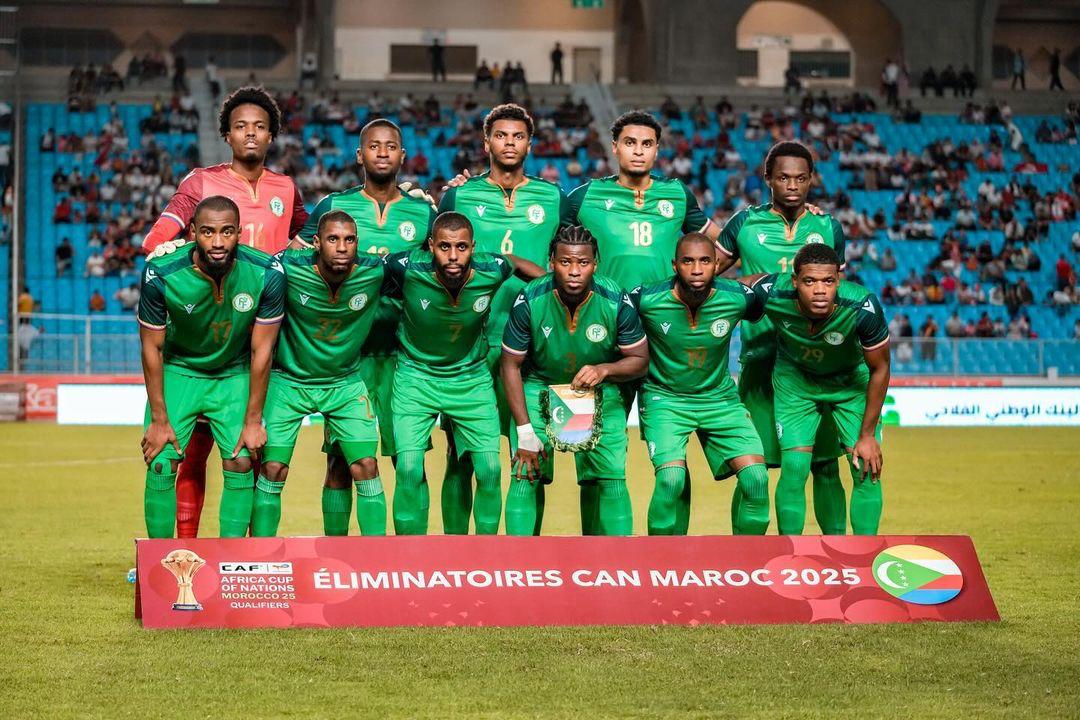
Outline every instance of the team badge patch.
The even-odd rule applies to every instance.
[[[807,237],[806,244],[817,243],[823,243],[824,240],[821,234],[817,233],[812,233]]]
[[[475,312],[480,313],[484,312],[489,306],[490,302],[490,296],[485,295],[476,299],[472,307]]]
[[[602,341],[607,337],[608,333],[606,328],[599,324],[591,324],[586,330],[586,338],[594,343],[598,343]]]
[[[244,293],[240,293],[233,297],[232,304],[235,310],[239,312],[249,312],[254,306],[254,302],[250,294]]]
[[[720,338],[724,337],[730,331],[730,321],[723,319],[718,319],[711,325],[710,330],[711,334],[715,337]]]
[[[675,211],[674,205],[668,200],[662,200],[658,202],[657,207],[658,212],[665,218],[673,218]]]
[[[284,214],[285,208],[283,201],[279,197],[275,196],[270,201],[269,206],[270,210],[276,217],[280,217]]]
[[[835,332],[828,332],[824,337],[825,341],[830,344],[836,346],[841,345],[844,341],[845,337],[841,333]]]
[[[534,224],[542,224],[545,218],[545,212],[543,207],[538,204],[532,204],[527,209],[527,216],[530,222]]]
[[[416,236],[416,226],[410,221],[403,221],[398,227],[398,232],[400,237],[407,242],[412,242]]]
[[[545,433],[555,449],[562,452],[581,452],[591,450],[598,444],[602,429],[602,388],[581,391],[575,390],[568,384],[550,386],[540,392],[540,412],[545,425]]]
[[[368,296],[364,293],[360,293],[351,297],[350,299],[349,304],[350,309],[354,311],[360,311],[365,307],[368,301]]]

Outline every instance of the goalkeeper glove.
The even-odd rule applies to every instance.
[[[148,257],[152,258],[161,257],[172,253],[187,244],[187,240],[181,238],[175,240],[167,241],[161,244],[150,253]]]
[[[418,184],[414,184],[410,182],[404,182],[399,185],[399,190],[403,193],[415,199],[422,200],[428,203],[433,209],[438,210],[437,205],[433,197],[428,193]]]

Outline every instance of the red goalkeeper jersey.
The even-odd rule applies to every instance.
[[[208,197],[219,195],[233,199],[240,211],[240,243],[273,254],[285,249],[290,239],[300,231],[308,217],[300,193],[290,177],[265,169],[254,185],[240,176],[227,163],[205,168],[196,168],[183,179],[169,203],[144,239],[143,246],[148,253],[164,242],[173,239],[188,227],[199,202]]]

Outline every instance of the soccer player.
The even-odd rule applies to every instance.
[[[145,237],[143,247],[152,256],[168,254],[183,246],[184,240],[173,240],[190,225],[196,205],[211,195],[229,197],[240,209],[239,244],[255,248],[272,255],[284,250],[306,221],[307,215],[300,193],[291,178],[274,172],[265,167],[267,152],[281,125],[280,110],[271,95],[261,87],[240,87],[224,99],[219,115],[219,131],[233,153],[230,163],[192,170],[181,182],[165,210]],[[213,447],[213,438],[204,422],[196,425],[177,478],[177,533],[180,538],[196,537],[205,493],[205,463]]]
[[[400,128],[390,120],[378,118],[362,127],[356,161],[364,169],[364,184],[326,195],[318,203],[300,233],[301,240],[312,242],[322,216],[330,211],[341,210],[349,214],[357,224],[358,251],[375,257],[420,248],[428,237],[437,211],[422,197],[405,193],[396,181],[406,155]],[[396,334],[401,308],[400,301],[382,295],[378,300],[374,322],[362,348],[359,370],[377,419],[382,456],[393,459],[396,454],[393,439],[390,395],[395,371],[397,346]],[[327,445],[331,460],[327,482],[334,486],[330,496],[324,495],[324,520],[330,513],[348,519],[350,512],[349,474],[338,460],[338,449]]]
[[[839,222],[806,203],[814,172],[813,155],[804,144],[788,141],[775,144],[767,154],[764,163],[764,178],[771,195],[771,203],[742,210],[731,218],[720,235],[721,256],[718,271],[722,272],[740,259],[742,275],[765,273],[790,274],[796,252],[808,243],[822,243],[834,249],[843,262],[845,238]],[[775,468],[781,463],[773,408],[772,372],[776,353],[775,330],[770,320],[765,318],[756,323],[742,323],[738,392],[749,411],[762,441],[767,464]],[[841,481],[837,459],[842,453],[832,420],[827,418],[821,423],[812,466],[814,507],[818,523],[823,534],[844,534],[848,525],[845,491]]]
[[[685,535],[688,529],[691,489],[686,467],[686,448],[690,433],[697,433],[714,478],[721,479],[735,472],[740,492],[733,493],[732,526],[736,534],[765,534],[769,523],[768,474],[760,440],[728,370],[729,345],[734,329],[742,319],[760,317],[760,305],[751,291],[737,282],[716,276],[717,249],[711,239],[700,233],[688,233],[677,242],[673,263],[674,277],[636,290],[630,295],[638,309],[651,348],[649,372],[639,397],[641,427],[656,474],[656,483],[647,515],[650,535]]]
[[[198,203],[188,232],[192,243],[173,254],[150,260],[144,273],[138,312],[143,364],[148,400],[142,449],[147,467],[144,506],[149,537],[172,537],[176,518],[176,470],[190,439],[197,417],[204,416],[221,452],[224,478],[220,512],[220,536],[240,537],[246,534],[251,519],[254,481],[251,456],[266,443],[262,415],[274,344],[283,315],[285,279],[280,263],[270,256],[240,243],[240,211],[232,200],[216,195]]]
[[[429,495],[424,473],[424,457],[436,418],[440,414],[452,422],[457,454],[468,454],[476,473],[477,486],[474,513],[477,534],[497,534],[502,510],[499,453],[499,420],[492,378],[486,364],[487,346],[485,331],[493,297],[514,271],[528,280],[545,274],[539,266],[514,256],[476,252],[471,223],[459,212],[440,213],[433,226],[430,249],[393,254],[384,258],[388,271],[387,293],[402,299],[403,310],[398,332],[400,347],[392,394],[393,427],[397,457],[393,513],[396,534],[425,534],[428,522]]]
[[[692,191],[680,180],[652,174],[659,147],[661,127],[655,118],[643,111],[631,111],[620,116],[611,127],[612,147],[619,169],[617,175],[590,181],[573,190],[568,197],[570,208],[564,223],[584,225],[597,240],[600,254],[604,259],[604,273],[626,291],[667,278],[677,239],[687,232],[699,232],[715,242],[720,231],[702,212]]]
[[[476,247],[479,252],[511,254],[539,265],[546,264],[549,245],[566,213],[566,197],[557,185],[525,174],[524,163],[530,151],[534,128],[532,117],[519,105],[505,104],[494,107],[485,118],[483,127],[485,148],[490,160],[490,171],[475,177],[458,176],[441,198],[440,211],[458,211],[469,219],[474,229]],[[444,527],[447,533],[460,534],[467,532],[471,502],[471,477],[474,471],[468,464],[468,456],[460,456],[450,450],[442,491],[442,507]],[[494,297],[487,332],[487,364],[495,379],[502,433],[508,434],[509,415],[498,371],[504,329],[512,304],[524,285],[516,279],[510,279]],[[448,440],[453,441],[453,434],[448,432]]]
[[[376,316],[385,267],[379,254],[357,254],[357,227],[351,216],[341,209],[322,214],[312,238],[314,249],[288,249],[279,255],[287,281],[285,317],[275,355],[264,414],[267,436],[260,476],[256,484],[252,528],[252,536],[275,536],[281,516],[281,498],[300,426],[307,415],[317,412],[324,416],[328,439],[341,452],[356,490],[356,515],[362,535],[386,535],[386,504],[375,455],[377,439],[373,409],[367,387],[361,375],[362,349]],[[325,535],[347,535],[352,502],[351,491],[328,472],[322,495]]]
[[[599,260],[595,238],[582,227],[564,227],[552,242],[549,255],[553,272],[526,285],[516,299],[503,336],[501,372],[516,430],[511,434],[514,472],[506,502],[506,528],[509,535],[540,534],[543,487],[553,479],[552,444],[547,440],[539,397],[552,385],[569,383],[576,389],[600,391],[601,426],[599,442],[594,448],[574,454],[579,486],[582,529],[584,535],[632,535],[632,512],[625,476],[627,442],[626,419],[628,409],[621,394],[613,384],[637,379],[645,375],[649,361],[648,343],[630,298],[609,279],[595,274]]]
[[[810,470],[817,433],[824,414],[831,411],[839,439],[849,457],[854,481],[850,511],[852,531],[856,534],[876,534],[882,510],[880,428],[880,417],[890,377],[889,333],[882,307],[876,295],[858,284],[839,280],[841,262],[837,253],[823,243],[810,243],[799,250],[794,259],[792,272],[746,278],[764,306],[764,311],[776,328],[777,355],[772,377],[777,431],[781,452],[781,475],[776,490],[777,523],[780,534],[801,534],[805,517],[805,483]]]

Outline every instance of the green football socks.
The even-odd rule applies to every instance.
[[[684,493],[687,482],[686,468],[678,465],[670,465],[659,468],[656,472],[655,486],[647,514],[648,535],[670,535],[679,534],[679,518],[680,500]]]
[[[846,533],[847,523],[847,504],[845,490],[841,480],[838,459],[829,459],[811,464],[814,513],[822,533],[828,535],[842,535]]]
[[[393,501],[393,514],[395,533],[401,535],[421,535],[427,533],[430,501],[428,485],[424,476],[424,451],[407,451],[397,454],[396,479]]]
[[[441,490],[441,512],[445,534],[465,535],[469,533],[469,524],[473,503],[472,477],[473,473],[473,461],[467,452],[463,458],[457,457],[456,453],[452,452],[447,455],[447,465]]]
[[[343,536],[348,535],[350,518],[352,511],[352,490],[348,488],[333,488],[323,486],[321,502],[324,534],[328,536]]]
[[[177,506],[175,487],[177,472],[159,473],[150,468],[146,473],[144,495],[144,513],[148,538],[172,538],[174,533]],[[168,466],[168,461],[155,463],[156,467]]]
[[[383,486],[380,477],[355,481],[356,496],[356,514],[359,527],[362,535],[382,536],[386,535],[387,525],[387,510]]]
[[[765,465],[759,463],[747,466],[738,471],[736,493],[740,496],[733,520],[733,533],[741,535],[765,535],[769,525],[768,471]]]
[[[252,518],[254,495],[253,489],[255,484],[254,475],[251,470],[242,473],[223,470],[223,487],[220,506],[219,523],[219,535],[223,538],[244,537],[247,533],[248,528]]]
[[[501,474],[499,456],[497,452],[472,452],[472,463],[475,469],[476,479],[476,489],[474,507],[475,530],[477,535],[493,535],[498,533],[502,513]]]
[[[587,480],[579,482],[580,498],[579,503],[582,532],[583,536],[600,535],[599,522],[599,486],[596,480]]]
[[[778,532],[783,535],[793,534],[797,535],[803,532],[806,510],[805,484],[809,474],[812,457],[811,452],[793,451],[783,451],[781,458],[781,472],[775,495]],[[740,502],[746,503],[745,495]]]
[[[543,493],[543,486],[538,482],[534,484],[525,479],[512,478],[506,501],[506,535],[525,536],[533,535],[537,525],[537,492]]]
[[[251,518],[251,533],[253,537],[271,537],[277,534],[281,516],[281,495],[284,485],[284,481],[276,482],[260,475],[255,484],[255,493]]]
[[[883,506],[882,487],[881,479],[874,483],[868,476],[864,481],[852,462],[850,469],[854,479],[850,509],[852,530],[855,535],[873,535],[877,534]]]
[[[624,479],[598,479],[599,534],[611,536],[618,535],[631,535],[633,531],[631,500]]]

